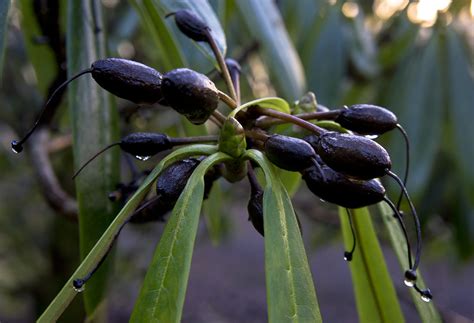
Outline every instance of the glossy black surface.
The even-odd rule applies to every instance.
[[[207,32],[209,29],[208,25],[199,17],[190,10],[180,10],[175,13],[175,18],[176,24],[180,31],[188,37],[196,41],[207,41]]]
[[[92,76],[99,85],[106,90],[119,97],[133,102],[138,104],[140,103],[153,104],[161,99],[161,87],[162,75],[154,69],[145,65],[134,61],[118,58],[107,58],[96,61],[92,65]]]
[[[381,177],[385,175],[387,170],[391,169],[391,160],[386,150],[380,145],[374,141],[361,136],[332,132],[327,132],[320,136],[317,146],[316,152],[328,166],[337,171],[349,176],[361,179],[369,179]]]
[[[187,117],[193,124],[200,124],[204,123],[218,106],[219,98],[218,91],[213,82],[206,76],[202,74],[186,68],[179,68],[164,74],[162,84],[162,90],[163,96],[167,104],[180,113]]]
[[[124,137],[120,142],[120,146],[122,150],[135,156],[144,156],[142,157],[153,156],[159,152],[167,150],[173,147],[167,135],[160,133],[144,133],[140,132],[138,133],[132,133]]]
[[[303,178],[311,192],[323,200],[347,208],[358,208],[363,207],[377,203],[383,200],[385,195],[385,189],[378,180],[374,179],[366,181],[353,179],[335,171],[326,165],[322,165],[318,168],[315,164],[303,172]]]
[[[300,171],[311,166],[316,155],[314,149],[305,140],[281,135],[273,135],[266,140],[264,147],[265,154],[271,162],[280,168],[291,171]]]
[[[346,129],[365,135],[377,135],[382,134],[395,128],[398,122],[396,116],[390,111],[379,106],[364,104],[350,106],[348,109],[344,109],[335,120],[337,122]]]

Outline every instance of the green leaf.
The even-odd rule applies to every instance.
[[[116,217],[85,258],[80,265],[42,315],[38,320],[38,323],[49,323],[57,320],[78,293],[72,287],[73,280],[79,277],[83,277],[94,268],[106,252],[113,241],[114,237],[118,232],[120,228],[126,221],[146,195],[150,189],[152,185],[163,169],[175,162],[190,156],[197,155],[208,155],[216,152],[216,146],[200,145],[192,145],[176,150],[163,159],[147,177],[139,188]]]
[[[34,39],[41,36],[42,32],[38,24],[33,7],[33,1],[26,0],[22,0],[19,2],[22,15],[21,23],[23,36],[28,57],[35,71],[38,87],[42,94],[46,94],[50,85],[57,73],[57,64],[52,49],[46,44],[40,44]]]
[[[231,111],[227,117],[236,117],[237,113],[245,109],[255,106],[272,109],[285,113],[290,114],[290,107],[287,101],[283,99],[276,97],[268,97],[266,98],[262,98],[251,101],[244,104]]]
[[[322,322],[314,286],[301,235],[293,208],[288,194],[276,174],[275,169],[261,152],[254,150],[248,150],[245,156],[259,164],[265,174],[266,184],[263,205],[264,211],[265,253],[265,262],[268,312],[269,322]]]
[[[407,61],[403,61],[394,78],[390,83],[389,87],[383,91],[385,97],[381,98],[382,104],[397,114],[400,123],[406,130],[410,139],[410,152],[411,156],[410,175],[407,185],[414,196],[426,192],[426,184],[436,159],[435,157],[440,147],[443,121],[443,79],[441,71],[438,50],[439,36],[435,34],[429,41],[427,45],[423,47]],[[391,138],[390,144],[392,161],[396,173],[402,174],[402,168],[405,164],[405,145],[399,134],[394,134]],[[396,91],[390,89],[397,89]]]
[[[195,42],[189,39],[185,36],[176,28],[173,16],[165,20],[166,14],[183,9],[188,9],[194,12],[208,24],[220,50],[225,55],[227,48],[225,35],[215,14],[207,0],[180,1],[166,0],[130,0],[135,7],[139,12],[144,21],[145,25],[151,34],[160,51],[159,55],[163,56],[167,68],[176,68],[186,66],[196,69],[197,61],[194,51],[189,47],[192,42],[207,57],[213,62],[216,62],[212,51],[208,44],[201,42]]]
[[[130,0],[131,3],[138,12],[144,25],[144,26],[151,36],[157,49],[157,53],[161,60],[164,69],[169,70],[188,65],[187,64],[185,58],[179,46],[172,33],[166,25],[164,15],[160,13],[158,9],[154,5],[152,0],[144,0],[140,1],[136,0]]]
[[[71,84],[68,93],[70,116],[72,121],[74,162],[76,169],[101,148],[117,141],[118,137],[118,114],[113,104],[112,97],[98,86],[88,77],[83,77]],[[117,210],[107,197],[108,193],[114,189],[119,180],[119,152],[115,150],[98,159],[93,167],[87,168],[76,180],[76,193],[79,209],[79,230],[81,259],[85,257],[112,221]],[[103,34],[94,32],[93,17],[93,10],[96,15],[96,19],[100,21],[101,17],[100,7],[97,2],[74,0],[69,0],[67,11],[67,55],[69,77],[90,66],[97,59],[105,57],[105,43]],[[107,280],[108,263],[106,262],[91,280],[84,295],[85,308],[90,317],[102,300],[105,291]]]
[[[446,35],[446,45],[445,70],[447,73],[445,80],[445,88],[447,88],[447,108],[453,122],[454,136],[452,146],[457,147],[452,151],[457,157],[456,161],[458,162],[461,175],[467,185],[471,196],[471,203],[474,203],[474,169],[472,166],[474,159],[474,146],[471,139],[474,138],[474,127],[472,127],[472,120],[474,120],[474,64],[472,58],[472,54],[467,49],[467,45],[463,44],[460,38],[452,28],[448,28]]]
[[[264,60],[266,63],[279,93],[288,100],[294,100],[302,96],[306,88],[304,72],[300,59],[289,37],[278,9],[273,0],[240,0],[235,2],[241,13],[246,24],[252,35],[259,43],[263,50]]]
[[[357,308],[360,322],[404,322],[404,318],[396,294],[396,292],[387,269],[383,255],[370,218],[370,214],[367,208],[352,209],[352,220],[357,243],[352,262],[348,263],[351,271]],[[350,250],[352,243],[352,235],[345,208],[339,208],[339,213],[346,249]]]
[[[378,205],[382,218],[383,222],[385,225],[389,234],[390,240],[403,272],[408,268],[408,264],[406,242],[404,235],[395,217],[393,216],[393,212],[386,203],[379,203]],[[428,323],[433,323],[442,322],[441,318],[433,302],[428,303],[422,301],[418,293],[412,288],[409,289],[415,305],[422,321]],[[417,284],[424,288],[425,283],[418,269],[417,274]],[[400,281],[402,281],[403,277],[400,277]]]
[[[309,91],[310,90],[314,91],[319,102],[324,102],[325,105],[332,106],[339,104],[343,82],[347,68],[348,58],[348,47],[349,41],[344,30],[345,22],[339,4],[335,5],[326,5],[325,11],[321,10],[310,29],[312,31],[306,33],[307,37],[301,50],[302,61],[305,68]]]
[[[193,173],[175,206],[163,233],[147,273],[131,318],[130,322],[180,322],[182,313],[195,239],[198,227],[204,190],[204,176],[208,169],[217,163],[231,159],[228,155],[219,152],[210,156],[201,162]]]
[[[4,50],[6,39],[7,26],[9,7],[10,9],[11,1],[9,0],[5,0],[0,3],[0,74],[1,76],[3,66]]]

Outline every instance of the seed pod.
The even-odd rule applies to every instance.
[[[122,150],[135,156],[139,156],[146,157],[153,156],[159,152],[167,150],[172,148],[173,146],[168,136],[164,134],[160,133],[144,133],[141,132],[137,133],[133,133],[126,136],[120,141],[119,145]]]
[[[395,128],[398,122],[396,116],[390,111],[384,108],[378,106],[365,104],[360,104],[351,106],[347,109],[342,110],[335,120],[338,123],[345,128],[356,132],[363,135],[377,135],[382,134]]]
[[[264,146],[265,154],[271,162],[280,168],[291,171],[300,171],[313,165],[316,154],[313,148],[304,140],[287,136],[279,135],[273,135],[266,140]]]
[[[249,219],[256,230],[258,232],[264,237],[264,230],[263,207],[263,190],[259,188],[260,189],[254,189],[252,186],[250,198],[248,203],[247,208],[249,216]]]
[[[358,208],[363,207],[377,203],[383,200],[385,195],[385,189],[378,180],[374,179],[366,181],[349,178],[340,173],[335,171],[326,165],[323,164],[319,165],[314,165],[303,172],[303,179],[313,194],[326,201],[347,208]]]
[[[206,76],[202,74],[186,68],[178,68],[167,73],[163,76],[162,85],[162,93],[166,103],[178,112],[183,115],[194,124],[203,124],[217,107],[219,102],[219,98],[218,91],[214,83]]]
[[[386,150],[380,145],[374,141],[364,137],[334,132],[327,132],[319,137],[316,152],[327,165],[333,169],[348,176],[354,177],[360,179],[370,179],[384,176],[391,167],[391,160]]]
[[[161,91],[162,75],[154,69],[143,64],[130,60],[118,58],[107,58],[96,61],[92,64],[91,69],[92,76],[97,83],[106,90],[119,97],[133,102],[138,104],[142,103],[153,104],[161,99]]]
[[[135,214],[132,218],[130,222],[135,223],[143,223],[155,221],[164,221],[164,216],[173,209],[189,178],[194,170],[200,162],[200,159],[190,158],[171,165],[157,178],[157,192],[159,192],[155,201]],[[221,175],[217,167],[211,167],[204,177],[205,186],[203,200],[207,199],[213,184]]]
[[[193,12],[189,10],[180,10],[175,13],[175,21],[177,26],[182,33],[191,39],[195,41],[208,41],[208,33],[210,29],[208,25],[198,16]]]
[[[157,195],[162,197],[166,201],[168,206],[172,208],[178,199],[181,193],[184,189],[190,176],[191,176],[193,172],[200,162],[200,160],[195,158],[188,158],[183,160],[182,160],[175,163],[166,168],[157,179],[156,187],[156,191]]]

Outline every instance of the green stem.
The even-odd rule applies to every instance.
[[[222,101],[232,109],[234,109],[238,106],[235,100],[230,97],[225,93],[221,91],[219,91],[218,94],[221,101]]]
[[[318,112],[304,113],[295,115],[293,116],[303,120],[314,120],[312,119],[321,120],[333,120],[339,115],[342,110],[331,110],[333,111]],[[266,117],[261,119],[256,122],[256,126],[260,128],[268,128],[272,126],[287,123],[287,121],[281,119],[277,119],[269,117]]]
[[[213,135],[210,135],[206,136],[200,136],[190,137],[174,138],[170,138],[170,142],[174,145],[184,145],[197,143],[214,142],[218,141],[219,137],[220,136]]]
[[[212,50],[220,68],[222,77],[223,77],[225,81],[231,97],[235,100],[237,99],[237,98],[229,72],[223,56],[218,47],[216,42],[209,29],[205,32],[207,33],[208,42]]]
[[[320,135],[328,131],[311,123],[305,120],[299,118],[295,116],[277,111],[272,109],[268,109],[257,107],[253,109],[260,114],[283,120],[286,122],[292,123],[317,134]]]

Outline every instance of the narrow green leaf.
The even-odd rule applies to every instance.
[[[270,0],[240,0],[235,2],[241,13],[245,22],[252,34],[262,47],[266,63],[279,93],[287,99],[294,100],[302,96],[306,88],[304,72],[300,59],[289,37],[278,9],[274,1]]]
[[[288,194],[276,174],[275,169],[261,152],[254,150],[248,150],[245,157],[257,162],[264,172],[266,180],[263,205],[264,209],[265,253],[265,263],[269,322],[322,322],[321,316],[312,278],[301,235],[293,208]]]
[[[379,203],[378,205],[382,218],[383,222],[385,225],[389,234],[390,240],[403,272],[408,268],[406,241],[403,233],[401,230],[397,220],[393,215],[393,212],[386,203]],[[442,322],[441,318],[433,302],[427,303],[421,300],[419,294],[412,287],[410,291],[412,298],[422,321],[426,323],[433,323]],[[420,272],[417,270],[417,283],[422,288],[426,286]],[[400,283],[403,278],[400,276]]]
[[[22,0],[19,2],[22,15],[21,24],[24,41],[29,60],[33,66],[35,72],[39,90],[45,95],[57,72],[57,66],[52,49],[46,44],[39,44],[35,39],[39,37],[42,33],[33,10],[33,1],[26,0]]]
[[[192,145],[177,150],[165,157],[146,178],[140,187],[130,199],[127,203],[97,242],[86,257],[42,315],[38,320],[39,323],[47,323],[56,321],[68,306],[77,294],[71,285],[74,279],[84,276],[91,271],[100,260],[106,252],[120,228],[126,221],[146,195],[161,171],[173,163],[184,158],[195,155],[208,155],[216,152],[216,146],[198,145]]]
[[[361,208],[352,210],[352,220],[357,243],[352,262],[348,263],[351,271],[357,308],[360,322],[404,322],[404,318],[397,297],[396,292],[386,266],[384,258],[370,218],[370,214],[367,208]],[[347,250],[350,250],[352,243],[352,235],[345,208],[339,208],[339,214],[345,243]]]
[[[5,0],[0,3],[0,74],[1,76],[3,65],[4,49],[6,40],[7,26],[7,21],[9,9],[11,4],[11,0]]]
[[[216,62],[212,51],[208,44],[201,42],[195,42],[187,38],[179,32],[175,25],[172,17],[169,17],[165,23],[165,16],[170,13],[183,9],[189,9],[199,16],[208,24],[221,52],[225,55],[227,48],[225,35],[215,14],[207,0],[180,1],[166,0],[131,0],[143,18],[145,23],[152,35],[159,49],[164,52],[168,51],[167,45],[171,45],[171,52],[166,55],[169,62],[173,64],[172,68],[182,67],[185,65],[192,68],[196,68],[196,59],[194,51],[190,50],[190,46],[197,46],[200,51],[213,62]],[[176,54],[181,58],[178,60],[171,56]],[[184,56],[188,64],[181,64],[185,62]]]
[[[98,150],[118,140],[118,114],[111,100],[111,96],[94,83],[90,77],[84,77],[70,84],[68,93],[70,116],[72,121],[74,161],[76,169]],[[114,205],[107,199],[107,194],[114,189],[119,180],[119,155],[117,150],[110,152],[97,160],[93,167],[87,168],[76,180],[76,193],[79,209],[79,229],[81,258],[85,257],[108,226],[116,213]],[[68,74],[71,76],[86,68],[90,67],[91,63],[105,56],[105,43],[103,33],[96,33],[94,23],[101,20],[100,6],[98,1],[69,0],[67,10],[67,50]],[[91,280],[84,295],[84,302],[87,313],[90,317],[102,300],[105,290],[107,279],[108,263],[106,262]]]
[[[269,97],[265,98],[262,98],[251,101],[244,104],[238,107],[231,112],[227,117],[236,117],[237,113],[245,109],[255,106],[277,110],[285,113],[290,114],[290,107],[287,101],[283,99],[276,97]]]
[[[208,169],[217,163],[229,160],[229,156],[219,152],[210,156],[200,163],[190,178],[176,205],[163,233],[147,273],[131,318],[130,322],[180,322],[184,303],[192,256],[199,220],[204,190],[204,176]]]

